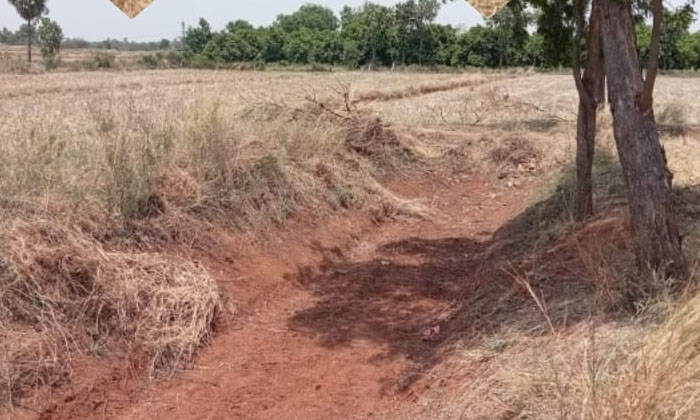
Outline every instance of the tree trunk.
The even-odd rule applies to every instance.
[[[614,122],[614,135],[627,188],[633,237],[635,244],[635,253],[639,267],[644,272],[654,270],[663,275],[686,279],[688,272],[687,263],[681,248],[681,240],[672,204],[672,176],[668,169],[664,152],[660,143],[652,106],[643,107],[647,101],[642,96],[648,92],[637,68],[637,59],[635,29],[630,0],[603,0],[603,30],[604,60],[608,83],[608,90]]]
[[[597,113],[597,109],[594,103],[581,100],[579,102],[576,141],[576,179],[575,202],[575,218],[579,221],[584,220],[590,217],[594,214],[593,196],[593,187],[592,170],[594,157]]]
[[[27,20],[28,29],[27,50],[28,62],[31,63],[32,61],[32,41],[33,33],[32,28],[31,19]]]
[[[601,7],[600,0],[593,0],[589,22],[588,45],[588,54],[586,67],[583,77],[580,76],[580,44],[576,45],[574,68],[574,74],[579,95],[579,104],[576,139],[577,148],[576,155],[576,180],[575,203],[575,216],[577,220],[583,220],[593,215],[594,210],[593,199],[593,184],[592,173],[595,149],[595,142],[597,127],[597,109],[604,101],[605,90],[604,85],[605,76],[602,52],[602,36]],[[577,42],[579,42],[583,26],[582,16],[580,16],[581,22],[578,29]]]

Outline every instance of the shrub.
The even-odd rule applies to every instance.
[[[150,69],[155,69],[159,67],[159,57],[153,54],[145,54],[140,57],[140,62],[143,67]]]
[[[214,61],[207,57],[200,54],[198,54],[193,56],[189,59],[189,63],[190,67],[201,69],[212,69],[217,67],[217,65]]]
[[[91,60],[93,67],[99,69],[112,69],[115,65],[116,59],[115,55],[103,52],[97,52],[92,55]]]
[[[187,63],[185,56],[181,52],[174,50],[170,50],[165,54],[165,58],[171,67],[184,67]]]
[[[47,18],[41,20],[41,25],[38,30],[39,41],[41,46],[41,52],[46,68],[51,69],[57,67],[58,63],[57,57],[61,47],[61,43],[63,39],[63,33],[61,27],[55,22]]]

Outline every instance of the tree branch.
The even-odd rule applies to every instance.
[[[576,26],[574,38],[574,48],[572,60],[573,75],[578,93],[580,98],[584,103],[589,104],[592,100],[591,95],[584,86],[581,68],[581,40],[583,36],[584,28],[585,24],[584,17],[585,6],[583,0],[574,0],[574,13],[576,22]]]
[[[662,0],[652,0],[653,25],[652,28],[651,41],[649,51],[649,60],[647,66],[647,73],[639,103],[642,112],[648,112],[653,107],[653,94],[656,78],[658,73],[660,46],[661,26],[663,17],[663,5]]]

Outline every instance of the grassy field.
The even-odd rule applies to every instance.
[[[523,317],[545,331],[534,335],[502,328],[458,343],[455,355],[435,372],[451,371],[465,377],[461,390],[424,396],[422,418],[653,419],[695,419],[700,369],[700,304],[691,292],[681,297],[659,293],[637,308],[622,307],[621,285],[630,285],[628,248],[603,249],[604,240],[625,242],[624,192],[617,169],[609,115],[602,115],[596,188],[600,216],[590,224],[576,225],[570,219],[568,204],[577,95],[569,76],[521,72],[476,74],[231,72],[184,70],[51,73],[28,75],[0,74],[0,401],[7,405],[20,404],[27,391],[69,383],[75,359],[136,357],[149,377],[164,377],[189,365],[200,347],[210,343],[217,323],[230,317],[236,296],[227,296],[206,268],[192,261],[182,250],[215,247],[211,226],[262,242],[305,215],[318,222],[331,215],[360,212],[378,223],[407,219],[431,219],[431,204],[404,198],[387,187],[387,181],[427,166],[480,174],[504,188],[523,188],[520,172],[535,172],[530,234],[537,236],[534,260],[546,263],[564,249],[588,269],[579,277],[595,291],[580,297],[590,317],[569,329],[567,311],[541,301],[534,268],[515,278],[530,303]],[[700,111],[700,80],[662,77],[657,87],[656,108],[678,193],[689,256],[700,251],[700,235],[696,231]],[[464,373],[482,365],[478,376]]]

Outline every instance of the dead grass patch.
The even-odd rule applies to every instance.
[[[6,359],[9,382],[0,387],[10,398],[21,389],[51,383],[46,378],[54,371],[62,372],[70,369],[67,354],[78,352],[103,357],[113,352],[125,352],[135,361],[143,362],[151,377],[167,374],[186,365],[199,347],[209,339],[217,315],[222,307],[216,282],[200,267],[184,260],[153,253],[137,253],[106,250],[92,238],[55,220],[37,220],[32,222],[17,222],[6,236],[6,260],[2,268],[3,281],[0,287],[0,305],[3,325],[26,325],[37,331],[34,342],[26,341]],[[42,356],[31,358],[26,354]]]
[[[517,77],[513,75],[501,74],[503,75],[495,75],[485,76],[478,78],[470,78],[463,80],[453,80],[442,83],[436,83],[417,85],[395,90],[372,90],[363,92],[356,94],[352,101],[353,104],[357,104],[375,101],[387,101],[410,98],[439,92],[443,92],[475,86],[481,85],[487,83]]]
[[[153,377],[167,375],[188,365],[197,349],[208,341],[222,304],[216,283],[202,267],[171,255],[173,242],[198,248],[204,245],[200,227],[211,222],[257,238],[298,215],[311,214],[315,219],[339,209],[360,208],[378,223],[402,216],[426,216],[423,204],[397,197],[376,181],[379,176],[407,164],[416,154],[389,125],[364,114],[339,119],[313,107],[293,106],[262,100],[233,108],[216,96],[166,102],[160,89],[143,96],[141,84],[120,87],[109,93],[83,89],[79,95],[88,95],[82,113],[67,113],[74,103],[63,103],[51,114],[30,113],[23,124],[10,124],[0,143],[0,231],[3,247],[0,253],[0,333],[14,343],[0,359],[0,397],[12,403],[27,389],[54,385],[70,374],[73,356],[128,358]]]
[[[499,144],[489,152],[489,157],[492,163],[496,164],[501,170],[507,167],[516,168],[526,168],[532,170],[536,168],[537,161],[540,156],[540,152],[533,144],[530,140],[524,137],[516,137],[510,136],[500,140]]]
[[[471,398],[464,418],[535,418],[544,420],[587,419],[632,420],[695,419],[698,407],[698,400],[700,364],[698,317],[700,305],[696,297],[675,309],[659,323],[637,322],[601,325],[594,320],[570,332],[554,337],[534,339],[520,338],[518,344],[497,359],[488,388],[490,395],[483,394],[485,402]]]
[[[20,327],[16,328],[1,328],[0,333],[0,404],[12,406],[17,397],[29,389],[41,387],[52,387],[64,381],[70,375],[69,356],[61,342],[44,331],[38,331],[31,327]]]

